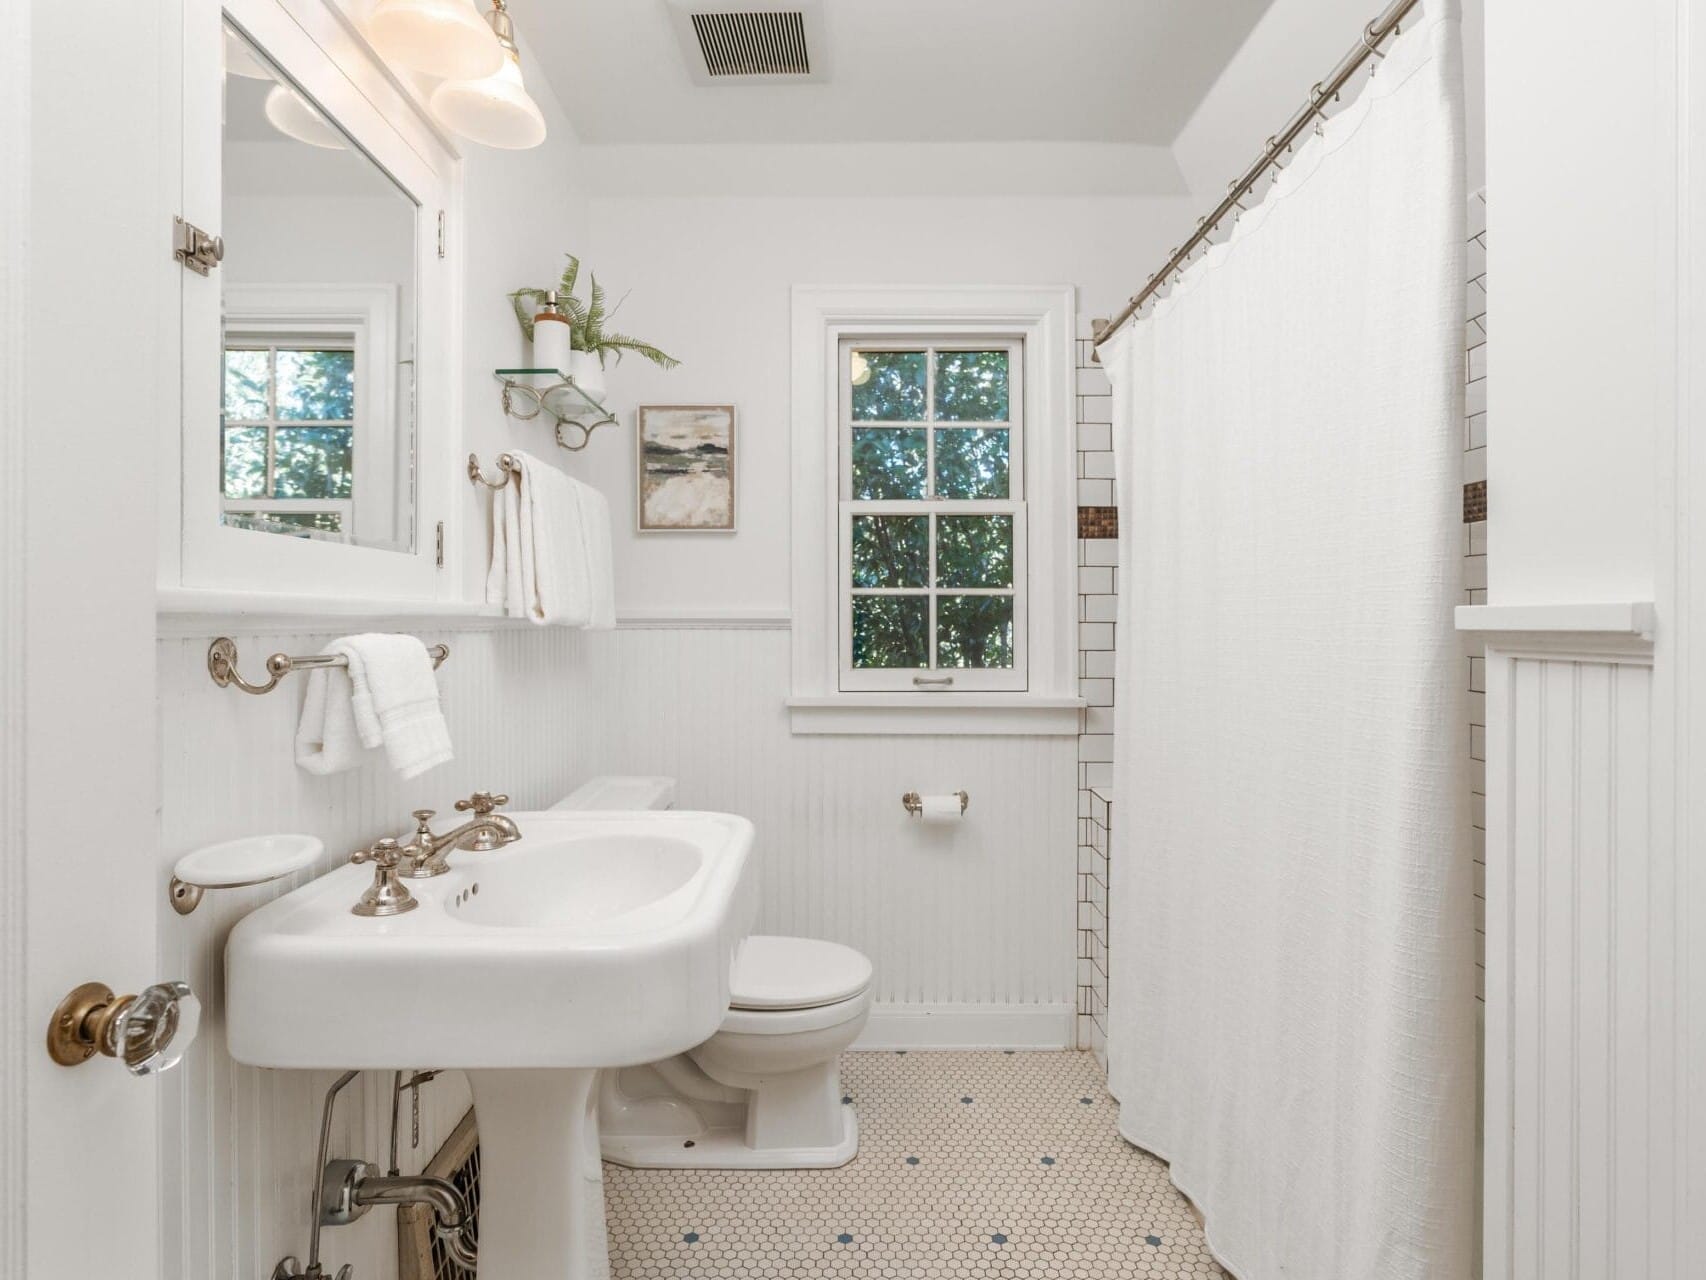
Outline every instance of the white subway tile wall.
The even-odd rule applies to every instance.
[[[1113,538],[1079,539],[1079,623],[1080,693],[1090,705],[1082,713],[1078,758],[1079,796],[1077,1043],[1106,1065],[1108,862],[1111,803],[1112,721],[1118,541]],[[1466,377],[1464,483],[1486,480],[1487,377],[1486,203],[1484,190],[1470,197],[1468,212],[1468,272],[1465,319]],[[1077,347],[1079,505],[1114,505],[1110,386],[1105,373],[1097,366],[1090,337],[1097,322],[1080,318]],[[1471,814],[1478,977],[1477,1000],[1485,1002],[1485,662],[1482,642],[1467,640],[1468,716],[1467,731],[1471,761]],[[1487,526],[1484,518],[1463,525],[1465,603],[1484,604],[1487,599]]]
[[[1106,1054],[1109,797],[1112,782],[1115,620],[1117,604],[1117,539],[1111,536],[1079,539],[1079,692],[1089,705],[1081,713],[1078,759],[1079,807],[1077,1002],[1077,1047],[1093,1051],[1105,1070]],[[1094,507],[1113,507],[1112,397],[1108,376],[1096,361],[1091,336],[1099,321],[1080,317],[1077,347],[1077,421],[1079,505]]]
[[[1464,483],[1486,479],[1487,415],[1487,354],[1486,199],[1484,190],[1472,195],[1468,205],[1468,271],[1465,340],[1468,353],[1464,444]],[[1484,643],[1477,638],[1466,638],[1466,670],[1468,682],[1468,732],[1471,763],[1471,812],[1477,954],[1477,999],[1484,1004],[1485,978],[1485,774],[1485,674]],[[1487,522],[1483,519],[1463,524],[1465,604],[1484,604],[1487,600]]]

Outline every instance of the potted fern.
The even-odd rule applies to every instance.
[[[567,265],[556,288],[557,305],[569,319],[572,348],[568,373],[580,389],[597,398],[605,393],[604,373],[611,355],[618,363],[625,354],[633,352],[666,370],[677,366],[680,362],[653,345],[610,329],[609,324],[621,302],[609,307],[607,297],[595,274],[590,274],[589,298],[583,302],[575,293],[581,265],[578,257],[567,253]],[[530,344],[534,336],[534,317],[547,297],[547,290],[529,287],[515,290],[508,295],[524,336]]]

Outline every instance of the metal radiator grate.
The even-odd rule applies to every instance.
[[[433,1232],[433,1212],[428,1206],[410,1205],[398,1210],[399,1280],[467,1280],[472,1275],[455,1264]],[[477,1242],[480,1199],[479,1173],[480,1155],[474,1111],[470,1109],[424,1170],[427,1175],[449,1179],[462,1194],[471,1218],[470,1234]]]

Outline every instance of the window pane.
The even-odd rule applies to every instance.
[[[1009,498],[1009,431],[1005,428],[985,429],[948,428],[936,430],[936,497],[954,499]]]
[[[1014,600],[1012,596],[940,596],[938,603],[937,666],[942,667],[1011,669],[1014,664],[1013,626]]]
[[[937,354],[935,398],[936,418],[949,421],[1004,421],[1008,419],[1008,353],[1004,351],[942,352]]]
[[[247,512],[227,511],[222,514],[222,523],[228,526],[265,532],[278,532],[296,529],[306,529],[337,533],[341,531],[342,517],[338,512]]]
[[[228,349],[225,353],[225,369],[223,414],[227,420],[265,420],[268,415],[268,369],[269,355],[267,351],[236,350]]]
[[[266,449],[267,433],[265,427],[226,427],[223,431],[223,496],[227,498],[254,498],[263,496],[266,482]]]
[[[855,516],[852,520],[852,585],[857,588],[924,587],[928,585],[929,559],[929,519],[925,516]]]
[[[277,417],[286,420],[354,420],[354,353],[346,350],[281,350],[277,350]]]
[[[926,386],[926,355],[922,352],[855,351],[850,354],[851,406],[853,419],[868,421],[922,421],[925,416]]]
[[[347,427],[279,427],[275,433],[275,472],[272,498],[348,499],[352,493],[352,429]]]
[[[937,585],[943,587],[1001,588],[1013,586],[1012,516],[1008,515],[943,516],[938,519],[937,555]]]
[[[928,666],[928,598],[921,596],[854,596],[852,603],[852,665],[856,668],[923,668]]]
[[[923,429],[867,428],[852,432],[852,497],[857,500],[920,499],[925,498],[926,460],[926,437]]]

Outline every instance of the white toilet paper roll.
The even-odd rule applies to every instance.
[[[945,794],[941,795],[926,795],[921,798],[920,817],[927,822],[942,822],[957,821],[962,818],[962,803],[959,794]]]

